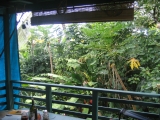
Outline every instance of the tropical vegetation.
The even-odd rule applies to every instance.
[[[160,45],[160,36],[159,13],[160,2],[157,0],[142,0],[135,3],[135,17],[134,21],[120,22],[105,22],[85,23],[67,24],[55,35],[55,30],[54,25],[38,26],[30,29],[31,34],[24,48],[20,49],[20,59],[22,80],[46,82],[51,83],[70,85],[94,87],[109,89],[125,90],[152,93],[158,93],[157,84],[160,84]],[[54,96],[54,99],[63,100],[74,102],[82,102],[90,105],[93,102],[76,98],[71,98]],[[54,104],[53,107],[62,109],[66,108],[71,109],[76,109],[73,107]],[[131,97],[125,99],[142,99],[148,101],[158,101],[158,99]],[[75,91],[69,90],[65,92],[70,92],[82,94],[92,94],[88,91]],[[108,103],[105,105],[111,107],[115,106],[119,106],[118,104]],[[113,96],[110,94],[102,94],[102,96],[120,97],[122,96]],[[53,88],[56,91],[63,91],[63,89]],[[38,96],[35,92],[31,96]],[[85,108],[82,112],[89,112]],[[24,102],[30,102],[28,99]],[[140,107],[136,109],[142,110]],[[38,89],[44,89],[43,87]],[[43,104],[42,102],[37,104]],[[130,106],[131,110],[132,106]]]

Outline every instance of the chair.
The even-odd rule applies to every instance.
[[[120,111],[119,116],[119,120],[121,119],[121,116],[122,114],[126,116],[140,120],[152,120],[148,118],[138,114],[130,111],[129,110],[125,110],[124,108]]]

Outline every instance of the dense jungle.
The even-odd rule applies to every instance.
[[[134,17],[133,21],[104,22],[84,23],[78,23],[57,25],[58,29],[52,25],[35,26],[30,28],[30,35],[27,42],[23,47],[19,45],[20,52],[19,53],[20,61],[21,79],[27,81],[32,81],[49,83],[70,85],[79,86],[100,88],[142,92],[151,93],[158,93],[157,85],[160,84],[160,22],[160,10],[160,2],[157,0],[142,0],[135,2]],[[56,96],[53,96],[55,100],[61,100],[73,102],[81,102],[85,104],[92,104],[92,100],[87,100],[75,98]],[[76,108],[76,107],[58,104],[53,104],[52,107],[60,109],[67,109],[79,111],[89,114],[89,109]],[[103,94],[102,92],[101,96],[108,96],[114,98],[121,98],[134,100],[142,99],[146,101],[159,101],[159,99],[144,98],[136,97],[128,98],[124,96],[108,94]],[[92,93],[88,91],[65,90],[61,88],[53,88],[54,91],[69,92],[87,95]],[[104,102],[98,104],[110,107],[121,106],[119,103]],[[46,96],[31,92],[23,92],[20,94],[26,95],[44,97]],[[100,114],[115,116],[117,116],[112,114],[100,110]],[[39,89],[45,89],[42,87],[25,85],[22,87],[35,87]],[[22,99],[22,101],[30,104],[31,100]],[[138,110],[143,111],[147,108],[136,107]],[[36,104],[42,105],[45,103],[39,103],[37,100]],[[131,109],[134,106],[124,106]],[[149,111],[155,111],[157,110],[151,109]]]

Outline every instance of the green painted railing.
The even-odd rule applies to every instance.
[[[106,120],[110,120],[110,118],[106,116],[98,116],[98,110],[109,111],[109,112],[118,113],[123,108],[113,108],[102,106],[98,106],[98,104],[100,101],[104,101],[118,103],[134,105],[144,106],[156,108],[157,110],[160,108],[160,104],[158,103],[152,102],[148,102],[136,100],[131,100],[112,98],[106,97],[102,97],[98,94],[101,93],[105,93],[118,94],[123,96],[127,96],[127,95],[152,98],[156,98],[160,99],[160,94],[156,94],[137,92],[128,91],[118,90],[106,89],[98,88],[94,88],[78,86],[74,86],[55,84],[41,83],[37,82],[19,81],[12,81],[12,83],[16,83],[34,85],[41,86],[45,86],[46,89],[44,90],[35,89],[31,88],[15,87],[12,88],[15,90],[26,91],[42,93],[46,95],[46,98],[35,98],[37,97],[33,98],[38,101],[42,101],[46,103],[46,106],[36,106],[40,109],[46,109],[50,112],[54,112],[63,113],[80,116],[92,118],[92,120],[99,120],[97,119]],[[68,105],[85,108],[89,108],[91,109],[92,115],[90,114],[84,114],[80,112],[71,111],[67,110],[61,110],[53,108],[52,109],[52,104],[54,103]],[[74,103],[63,101],[51,99],[53,95],[62,96],[73,97],[87,99],[91,99],[92,101],[92,105],[79,103]],[[92,91],[92,95],[85,95],[70,93],[52,91],[51,87],[56,87],[60,88],[77,90]],[[159,114],[147,112],[144,112],[136,111],[130,110],[141,115],[156,119],[157,118],[158,119],[159,118]],[[31,98],[31,96],[15,95],[14,93],[13,97],[15,97],[29,99]],[[22,106],[30,106],[30,104],[27,104],[19,102],[15,102],[13,103]]]
[[[1,88],[0,86],[0,91],[6,90],[5,83],[5,81],[3,79],[1,82],[0,80]],[[0,99],[3,98],[5,99],[6,98],[6,94],[5,93],[0,95]],[[8,103],[6,102],[0,102],[0,105],[6,105]]]

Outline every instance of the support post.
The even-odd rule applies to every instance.
[[[5,73],[6,79],[5,83],[6,87],[6,96],[7,108],[5,109],[9,110],[13,109],[13,100],[14,102],[13,97],[13,92],[11,80],[11,75],[10,60],[10,44],[9,40],[10,42],[9,35],[10,37],[9,24],[9,17],[8,8],[5,9],[7,10],[5,10],[3,18],[5,19],[3,19],[4,23],[4,48],[5,64]]]
[[[51,86],[46,86],[46,108],[48,112],[52,112],[52,97]]]
[[[92,104],[92,120],[98,120],[98,92],[97,91],[93,91],[92,96],[92,101],[93,99]]]

